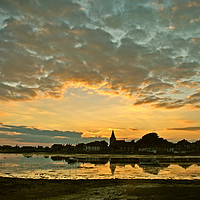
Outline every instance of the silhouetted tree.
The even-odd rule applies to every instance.
[[[167,146],[173,144],[168,141],[162,138],[159,138],[158,134],[156,133],[149,133],[145,135],[141,138],[143,139],[141,139],[136,142],[136,146],[139,147],[144,147],[149,146],[147,147],[158,146]]]

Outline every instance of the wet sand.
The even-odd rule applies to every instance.
[[[25,200],[34,199],[65,200],[80,200],[115,200],[113,199],[121,200],[125,199],[129,200],[134,199],[147,200],[170,200],[174,199],[187,200],[195,200],[199,199],[200,195],[200,180],[129,180],[120,179],[100,180],[52,180],[28,179],[8,178],[4,178],[0,177],[0,200]]]

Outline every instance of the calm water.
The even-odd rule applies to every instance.
[[[150,160],[147,156],[123,156],[122,162],[119,155],[113,155],[113,158],[109,155],[103,157],[91,155],[87,157],[89,155],[82,155],[78,157],[72,158],[69,159],[70,155],[36,155],[8,154],[0,154],[0,176],[5,177],[14,177],[39,179],[110,179],[114,178],[125,179],[194,179],[200,179],[200,163],[199,161],[200,157],[188,157],[189,161],[183,160],[184,161],[179,160],[178,163],[174,161],[174,157],[165,157],[171,162],[166,162],[163,156],[161,160],[165,162],[151,162],[155,160],[160,159],[160,157],[154,157]],[[135,159],[140,159],[140,162],[136,161],[131,161],[129,164],[129,158]],[[192,158],[192,162],[189,160]]]

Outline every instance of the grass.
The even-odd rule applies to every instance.
[[[121,199],[123,195],[123,199],[136,199],[161,200],[163,199],[168,200],[175,199],[188,200],[192,200],[199,199],[200,195],[200,180],[189,181],[185,180],[180,181],[172,180],[122,180],[118,179],[104,180],[42,180],[26,179],[8,178],[4,178],[0,177],[0,200],[19,200],[42,199],[49,199],[53,198],[58,199],[64,196],[69,197],[76,194],[83,198],[78,199],[89,199],[90,194],[92,193],[88,192],[93,190],[93,199],[99,199],[94,197],[101,195],[102,199],[106,199],[103,197],[110,193],[110,197],[108,199]]]
[[[190,185],[179,184],[175,183],[177,184],[167,184],[161,185],[163,184],[157,185],[157,184],[152,186],[146,187],[141,187],[131,188],[127,189],[126,194],[127,192],[127,196],[136,197],[140,199],[157,200],[175,200],[173,199],[180,200],[198,200],[200,197],[200,187],[192,184]]]

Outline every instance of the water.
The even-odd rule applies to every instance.
[[[200,157],[192,157],[188,156],[183,159],[181,157],[159,156],[154,156],[151,160],[148,156],[134,155],[129,156],[111,155],[75,155],[78,157],[72,158],[72,155],[44,155],[0,154],[0,177],[7,177],[29,178],[36,179],[111,179],[115,178],[122,179],[190,179],[188,180],[200,179]],[[160,162],[153,162],[158,161]]]

